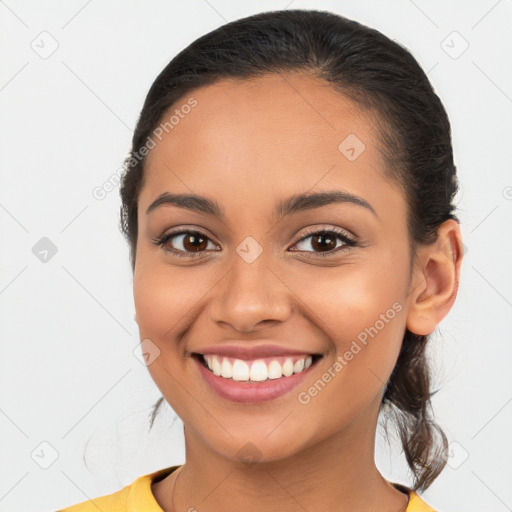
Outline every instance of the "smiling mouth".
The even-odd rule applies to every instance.
[[[245,360],[219,355],[194,353],[193,356],[200,361],[200,363],[216,376],[232,381],[248,382],[252,383],[273,380],[282,379],[304,371],[317,362],[323,356],[319,354],[314,354],[298,356],[279,356],[259,358],[252,360]]]

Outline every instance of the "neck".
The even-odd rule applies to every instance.
[[[374,454],[377,415],[374,410],[370,418],[361,416],[344,429],[327,438],[296,453],[292,456],[271,461],[260,461],[250,464],[224,457],[210,448],[193,432],[185,429],[186,453],[186,463],[168,477],[168,482],[154,489],[155,497],[165,512],[180,512],[185,511],[214,512],[221,510],[227,512],[261,510],[286,512],[326,510],[337,511],[366,512],[377,510],[384,512],[397,512],[405,510],[408,500],[407,496],[390,485],[381,475],[375,465]]]

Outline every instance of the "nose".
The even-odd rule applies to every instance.
[[[254,261],[249,263],[237,255],[231,268],[225,276],[210,303],[210,319],[224,327],[228,326],[232,329],[241,332],[248,332],[286,321],[290,317],[293,307],[293,294],[287,287],[276,271],[269,266],[265,258],[261,256]]]

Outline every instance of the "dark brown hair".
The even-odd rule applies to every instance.
[[[137,201],[143,184],[145,158],[140,157],[142,149],[171,107],[195,89],[226,78],[243,79],[256,78],[267,73],[290,71],[303,72],[324,80],[375,117],[380,139],[380,148],[386,163],[385,175],[401,187],[408,206],[408,227],[412,258],[418,244],[430,244],[436,240],[438,227],[447,219],[457,219],[453,202],[458,186],[452,151],[450,124],[444,108],[424,72],[409,51],[376,30],[332,13],[313,10],[286,10],[258,14],[229,23],[199,38],[173,58],[152,84],[142,109],[133,137],[131,152],[125,163],[120,192],[122,201],[120,227],[130,245],[130,260],[134,269],[137,243]],[[432,419],[430,373],[425,351],[429,337],[414,334],[406,329],[397,363],[387,384],[380,409],[397,427],[407,462],[413,474],[415,490],[425,490],[441,472],[447,461],[447,439],[441,428]],[[163,397],[156,403],[151,416],[152,425]]]

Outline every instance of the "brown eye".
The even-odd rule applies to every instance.
[[[308,235],[302,238],[294,245],[298,247],[298,251],[312,252],[318,255],[326,256],[340,252],[340,251],[349,249],[357,245],[356,241],[343,232],[333,228],[314,231],[310,230]],[[313,249],[313,251],[308,251],[309,247]],[[341,244],[337,243],[341,240]]]
[[[160,239],[154,242],[158,245],[162,246],[165,251],[181,256],[194,256],[199,255],[207,250],[209,242],[213,247],[209,248],[215,250],[215,245],[207,236],[200,232],[195,230],[183,230],[165,235]],[[172,243],[170,242],[176,240]]]
[[[337,244],[337,237],[324,232],[311,236],[312,239],[311,243],[313,248],[317,249],[322,252],[325,250],[327,251],[335,249]]]
[[[182,243],[186,251],[197,252],[206,249],[207,243],[207,239],[201,235],[197,234],[185,234]]]

